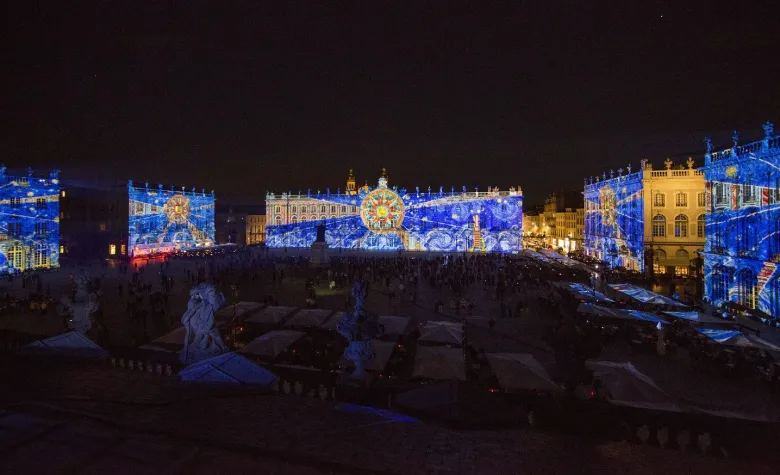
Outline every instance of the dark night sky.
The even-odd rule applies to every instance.
[[[219,199],[241,203],[262,203],[265,190],[343,188],[348,167],[353,166],[360,182],[375,181],[384,165],[392,183],[409,187],[522,185],[529,204],[538,203],[550,191],[581,186],[583,177],[650,157],[659,166],[665,157],[702,156],[704,135],[712,134],[717,144],[727,144],[732,127],[742,129],[744,139],[756,138],[762,122],[780,120],[778,14],[771,2],[730,2],[727,8],[712,2],[591,1],[537,2],[505,9],[441,2],[400,3],[371,1],[362,7],[280,2],[275,6],[214,2],[210,8],[194,1],[160,2],[143,10],[129,5],[152,2],[59,2],[55,10],[20,2],[5,12],[2,36],[3,86],[0,143],[8,167],[61,168],[65,178],[138,180],[215,189]]]

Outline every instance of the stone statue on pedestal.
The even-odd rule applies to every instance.
[[[310,262],[311,266],[316,268],[325,267],[329,265],[328,245],[326,239],[326,228],[323,222],[316,226],[317,233],[315,242],[311,246],[312,252]]]
[[[73,278],[76,289],[75,294],[73,298],[67,295],[63,295],[60,302],[59,313],[63,316],[67,317],[67,325],[69,329],[85,335],[91,329],[93,322],[93,315],[99,308],[98,296],[93,292],[88,289],[89,277],[84,274],[79,272]]]
[[[337,331],[350,342],[344,352],[344,357],[354,363],[355,369],[349,379],[365,381],[369,378],[365,368],[365,363],[374,359],[375,352],[372,340],[384,336],[384,327],[378,323],[377,316],[368,312],[364,307],[364,300],[366,296],[366,286],[357,281],[353,286],[352,293],[355,303],[353,312],[346,315],[337,325]]]
[[[187,364],[194,363],[200,360],[218,355],[228,351],[215,325],[214,313],[225,304],[225,297],[211,284],[203,283],[193,287],[190,291],[190,299],[181,320],[186,330],[184,346],[180,354],[180,362]]]

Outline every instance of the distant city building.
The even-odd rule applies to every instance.
[[[780,278],[777,271],[780,254],[780,138],[775,135],[773,125],[768,123],[764,125],[764,140],[744,145],[738,145],[738,136],[735,131],[732,148],[716,152],[708,138],[703,170],[706,181],[706,243],[704,255],[704,295],[713,305],[734,302],[776,318],[780,316]]]
[[[685,165],[675,165],[667,158],[664,170],[654,170],[646,161],[642,161],[641,169],[634,173],[625,173],[621,170],[590,179],[585,186],[585,212],[584,243],[585,253],[612,266],[650,273],[688,275],[696,269],[695,261],[704,246],[704,199],[705,195],[703,172],[693,169],[694,163],[690,157]]]
[[[266,215],[246,215],[246,245],[253,245],[265,243],[266,231]]]
[[[0,166],[0,212],[2,216],[0,227],[0,273],[14,273],[32,269],[52,268],[59,266],[59,204],[60,190],[58,171],[54,171],[47,177],[35,177],[32,169],[28,169],[27,174],[15,176],[7,175],[5,166]]]
[[[542,245],[561,251],[565,254],[581,249],[583,240],[584,218],[583,200],[582,193],[578,191],[570,191],[566,192],[553,193],[547,197],[541,213],[531,216],[535,216],[528,225],[530,231],[525,234],[542,238]]]
[[[354,173],[350,170],[345,191],[322,190],[279,194],[268,193],[266,199],[266,244],[270,247],[310,247],[316,237],[316,227],[320,222],[326,225],[326,240],[331,248],[387,250],[467,251],[478,252],[516,252],[522,248],[522,192],[518,186],[502,191],[490,186],[484,190],[466,191],[465,187],[409,190],[390,186],[384,169],[375,188],[366,185],[357,189]]]
[[[83,182],[67,180],[62,183],[60,203],[60,217],[61,227],[60,250],[63,262],[67,261],[76,262],[94,259],[119,258],[128,254],[128,240],[129,205],[126,182]]]

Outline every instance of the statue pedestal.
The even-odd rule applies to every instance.
[[[314,242],[311,247],[312,252],[311,255],[310,265],[313,267],[325,267],[329,265],[328,246],[327,242]]]

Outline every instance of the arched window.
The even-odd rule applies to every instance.
[[[35,245],[34,264],[35,267],[44,267],[49,265],[48,245],[44,243],[40,243]]]
[[[688,204],[687,199],[687,193],[682,192],[678,192],[675,196],[675,206],[678,207],[687,207]]]
[[[655,193],[654,196],[653,205],[656,207],[665,207],[665,194],[661,193]]]
[[[310,217],[310,221],[316,221],[317,218],[316,215],[311,215]]]
[[[688,218],[685,214],[680,214],[675,217],[674,229],[675,237],[681,237],[683,238],[688,236]]]
[[[290,221],[292,225],[293,224],[297,224],[298,220],[296,216],[292,216]]]
[[[291,211],[293,213],[297,213],[297,208],[296,206],[292,206]]]
[[[275,218],[275,224],[278,226],[282,224],[282,220],[281,216],[277,215]]]
[[[655,237],[665,237],[666,225],[666,220],[664,216],[659,214],[655,216],[652,220],[652,235]]]
[[[7,253],[7,258],[10,266],[16,269],[21,271],[25,270],[25,261],[24,250],[21,246],[15,245],[10,248]]]
[[[738,287],[737,292],[738,298],[738,302],[747,307],[752,309],[756,308],[757,300],[757,279],[755,273],[749,269],[744,269],[738,273]]]
[[[661,260],[666,259],[667,255],[665,251],[662,249],[656,249],[655,251],[654,249],[655,258],[659,260]]]
[[[689,254],[687,250],[683,249],[678,249],[675,253],[675,258],[686,259],[686,261],[689,257]]]
[[[704,214],[698,216],[697,221],[697,237],[702,238],[706,237],[705,236],[706,218]]]
[[[336,206],[334,205],[332,205],[330,210],[331,214],[335,214],[336,212]]]
[[[325,205],[321,205],[320,210],[321,213],[326,213],[327,211],[327,206]]]
[[[324,221],[328,218],[324,215],[323,215],[319,218]]]
[[[301,213],[306,213],[308,210],[306,205],[302,205],[301,208]],[[304,218],[305,217],[302,217],[302,221]]]
[[[300,220],[301,223],[305,223],[306,221],[306,217],[305,215],[301,215]]]

